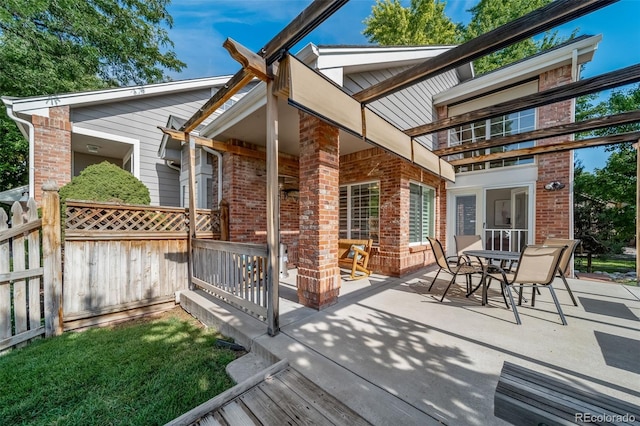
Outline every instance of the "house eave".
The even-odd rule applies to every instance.
[[[529,59],[517,63],[462,83],[434,96],[434,105],[447,105],[485,94],[538,76],[544,72],[571,63],[574,51],[577,51],[578,65],[591,61],[601,39],[603,35],[596,35],[578,41]]]
[[[266,104],[266,96],[267,92],[265,82],[260,82],[244,96],[240,99],[230,108],[217,117],[207,125],[200,131],[200,135],[207,138],[214,138],[240,122],[252,114],[257,110]]]
[[[231,76],[219,76],[195,79],[175,81],[164,83],[145,85],[122,87],[110,89],[42,96],[20,98],[16,97],[1,97],[5,104],[11,103],[15,112],[31,115],[36,112],[46,110],[52,107],[65,106],[79,106],[119,101],[134,98],[139,98],[206,88],[225,85]]]

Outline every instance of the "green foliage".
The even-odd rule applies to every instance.
[[[0,425],[161,425],[170,421],[231,387],[233,383],[224,370],[226,365],[235,359],[235,352],[214,346],[220,335],[202,327],[186,314],[173,311],[164,318],[150,321],[146,319],[112,328],[98,328],[79,333],[66,333],[61,336],[37,341],[22,349],[12,351],[0,358]]]
[[[481,0],[469,10],[472,14],[471,22],[465,27],[462,40],[467,41],[517,19],[534,10],[549,4],[552,0]],[[474,61],[474,68],[477,76],[536,54],[562,42],[557,36],[557,32],[547,32],[541,40],[528,39],[505,48]]]
[[[6,190],[28,184],[28,172],[27,168],[28,160],[28,143],[18,129],[14,122],[9,119],[4,108],[0,108],[0,190]]]
[[[7,0],[0,2],[0,95],[21,97],[97,89],[132,84],[148,84],[168,80],[165,70],[179,71],[186,65],[177,59],[166,29],[172,27],[172,19],[165,8],[171,0]],[[28,147],[15,125],[3,111],[0,116],[0,190],[26,184]]]
[[[577,164],[575,171],[574,189],[575,193],[575,231],[578,238],[596,237],[601,240],[608,253],[618,253],[635,238],[636,227],[637,151],[628,143],[609,146],[610,155],[603,169],[596,169],[593,173],[585,172],[581,164]],[[626,90],[614,90],[609,98],[594,104],[597,98],[593,95],[579,99],[576,108],[576,116],[579,120],[616,114],[626,111],[640,109],[640,86]],[[640,122],[616,127],[600,129],[584,134],[580,134],[580,138],[609,135],[640,130]]]
[[[60,199],[62,205],[68,199],[79,200],[96,201],[117,202],[129,204],[150,204],[150,196],[148,188],[132,174],[111,163],[105,161],[99,164],[92,165],[83,170],[80,175],[73,178],[70,183],[64,186],[60,189]]]
[[[366,28],[363,32],[369,41],[384,45],[412,45],[451,44],[465,42],[518,18],[551,2],[551,0],[481,0],[469,10],[473,14],[468,26],[453,23],[444,13],[445,3],[439,0],[412,0],[410,7],[406,8],[401,5],[400,0],[377,0],[371,15],[364,22]],[[540,40],[529,39],[510,46],[474,61],[474,68],[477,76],[525,58],[552,47],[564,41],[557,36],[557,32],[547,32]]]
[[[430,45],[453,44],[457,42],[458,28],[444,13],[445,3],[438,0],[411,0],[410,7],[404,8],[398,0],[378,0],[372,8],[372,13],[364,22],[366,28],[363,32],[369,41],[381,45]]]

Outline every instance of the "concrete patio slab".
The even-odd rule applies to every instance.
[[[338,303],[322,311],[309,310],[283,298],[281,304],[281,333],[275,337],[266,336],[266,325],[250,317],[229,318],[234,308],[229,308],[224,320],[236,324],[225,329],[243,335],[251,350],[272,362],[286,358],[296,369],[375,425],[407,424],[498,425],[507,423],[493,416],[493,398],[503,362],[507,361],[551,375],[586,390],[603,393],[640,406],[640,371],[638,354],[640,342],[640,300],[636,287],[590,281],[568,280],[580,306],[574,307],[561,281],[554,284],[569,325],[562,326],[548,291],[542,288],[533,308],[526,304],[519,308],[523,324],[516,325],[512,311],[506,308],[497,285],[489,291],[489,306],[481,306],[479,294],[466,299],[463,285],[453,286],[442,303],[438,300],[446,285],[446,280],[438,280],[431,292],[427,291],[435,272],[430,268],[400,279],[373,275],[368,279],[344,283]],[[281,284],[281,295],[295,289],[295,274]]]

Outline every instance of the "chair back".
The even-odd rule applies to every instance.
[[[570,239],[552,238],[548,238],[544,241],[543,245],[554,246],[567,246],[567,249],[563,253],[558,267],[562,274],[566,276],[569,269],[571,259],[576,249],[580,242],[580,239]]]
[[[465,250],[484,250],[481,237],[480,235],[456,235],[454,236],[456,248],[456,252],[458,256],[463,256]]]
[[[445,253],[441,244],[439,240],[427,237],[432,247],[432,249],[436,262],[439,267],[444,269],[449,270],[449,267]]]
[[[562,255],[566,250],[567,246],[551,246],[529,245],[524,247],[521,253],[517,269],[514,275],[512,283],[548,285],[554,280]]]

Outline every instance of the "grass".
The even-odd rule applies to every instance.
[[[620,272],[623,273],[636,270],[636,263],[635,259],[630,259],[600,258],[592,257],[592,271],[600,271],[610,273]],[[587,265],[586,259],[576,260],[575,266],[577,270],[586,271]]]
[[[237,357],[231,350],[216,347],[215,343],[220,335],[202,326],[179,308],[156,318],[136,320],[112,327],[91,329],[80,333],[66,333],[58,337],[40,340],[0,357],[0,425],[162,425],[234,385],[225,372],[226,365]]]

